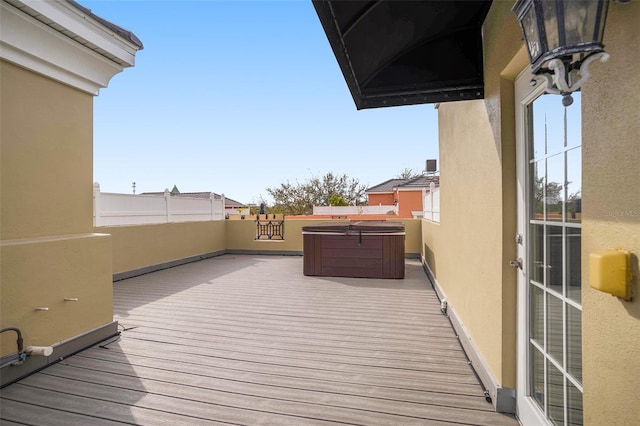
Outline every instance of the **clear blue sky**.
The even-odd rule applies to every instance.
[[[136,1],[131,0],[79,1],[98,15],[134,32],[143,41],[144,49],[137,54],[136,65],[115,76],[106,89],[102,89],[94,104],[94,180],[101,184],[102,191],[131,193],[131,182],[136,181],[138,192],[160,191],[177,185],[181,192],[208,191],[219,193],[245,203],[258,203],[261,197],[269,201],[266,189],[287,181],[293,183],[330,172],[347,175],[370,187],[398,175],[405,167],[421,172],[427,158],[437,158],[437,112],[432,104],[357,111],[310,0],[288,1]]]

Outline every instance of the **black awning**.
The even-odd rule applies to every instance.
[[[314,6],[358,109],[484,98],[482,36],[482,25],[491,5],[491,0],[464,1],[458,0],[431,1],[427,0],[404,1],[382,0],[369,1],[313,0]]]

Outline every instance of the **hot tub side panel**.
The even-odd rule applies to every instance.
[[[404,235],[374,235],[304,234],[304,249],[303,274],[310,275],[373,278],[404,278]]]
[[[382,237],[383,246],[382,255],[382,278],[387,278],[402,279],[405,275],[405,235],[391,235]]]
[[[303,271],[304,275],[312,276],[321,275],[321,267],[322,263],[321,254],[321,235],[315,234],[303,234]]]
[[[383,265],[381,261],[383,254],[383,248],[382,237],[378,236],[367,236],[345,235],[341,236],[327,235],[322,235],[321,274],[328,276],[360,277],[367,278],[381,277],[383,272]]]

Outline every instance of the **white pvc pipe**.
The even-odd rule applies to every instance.
[[[43,356],[47,357],[53,354],[53,348],[50,346],[45,347],[41,346],[28,346],[25,350],[25,354],[32,356]]]

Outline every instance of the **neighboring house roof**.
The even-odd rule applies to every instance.
[[[228,207],[244,207],[247,205],[245,204],[232,199],[228,198],[225,197],[225,206]]]
[[[407,181],[407,179],[399,179],[390,179],[384,182],[377,185],[371,187],[366,190],[365,193],[389,193],[393,192],[396,187],[401,184]]]
[[[390,179],[384,182],[369,188],[364,193],[391,193],[400,188],[408,189],[413,188],[428,188],[433,181],[437,187],[439,184],[439,175],[422,175],[409,179]]]
[[[397,186],[400,188],[418,188],[429,187],[432,182],[437,186],[439,185],[439,175],[422,175],[417,177],[410,179],[403,183]]]

